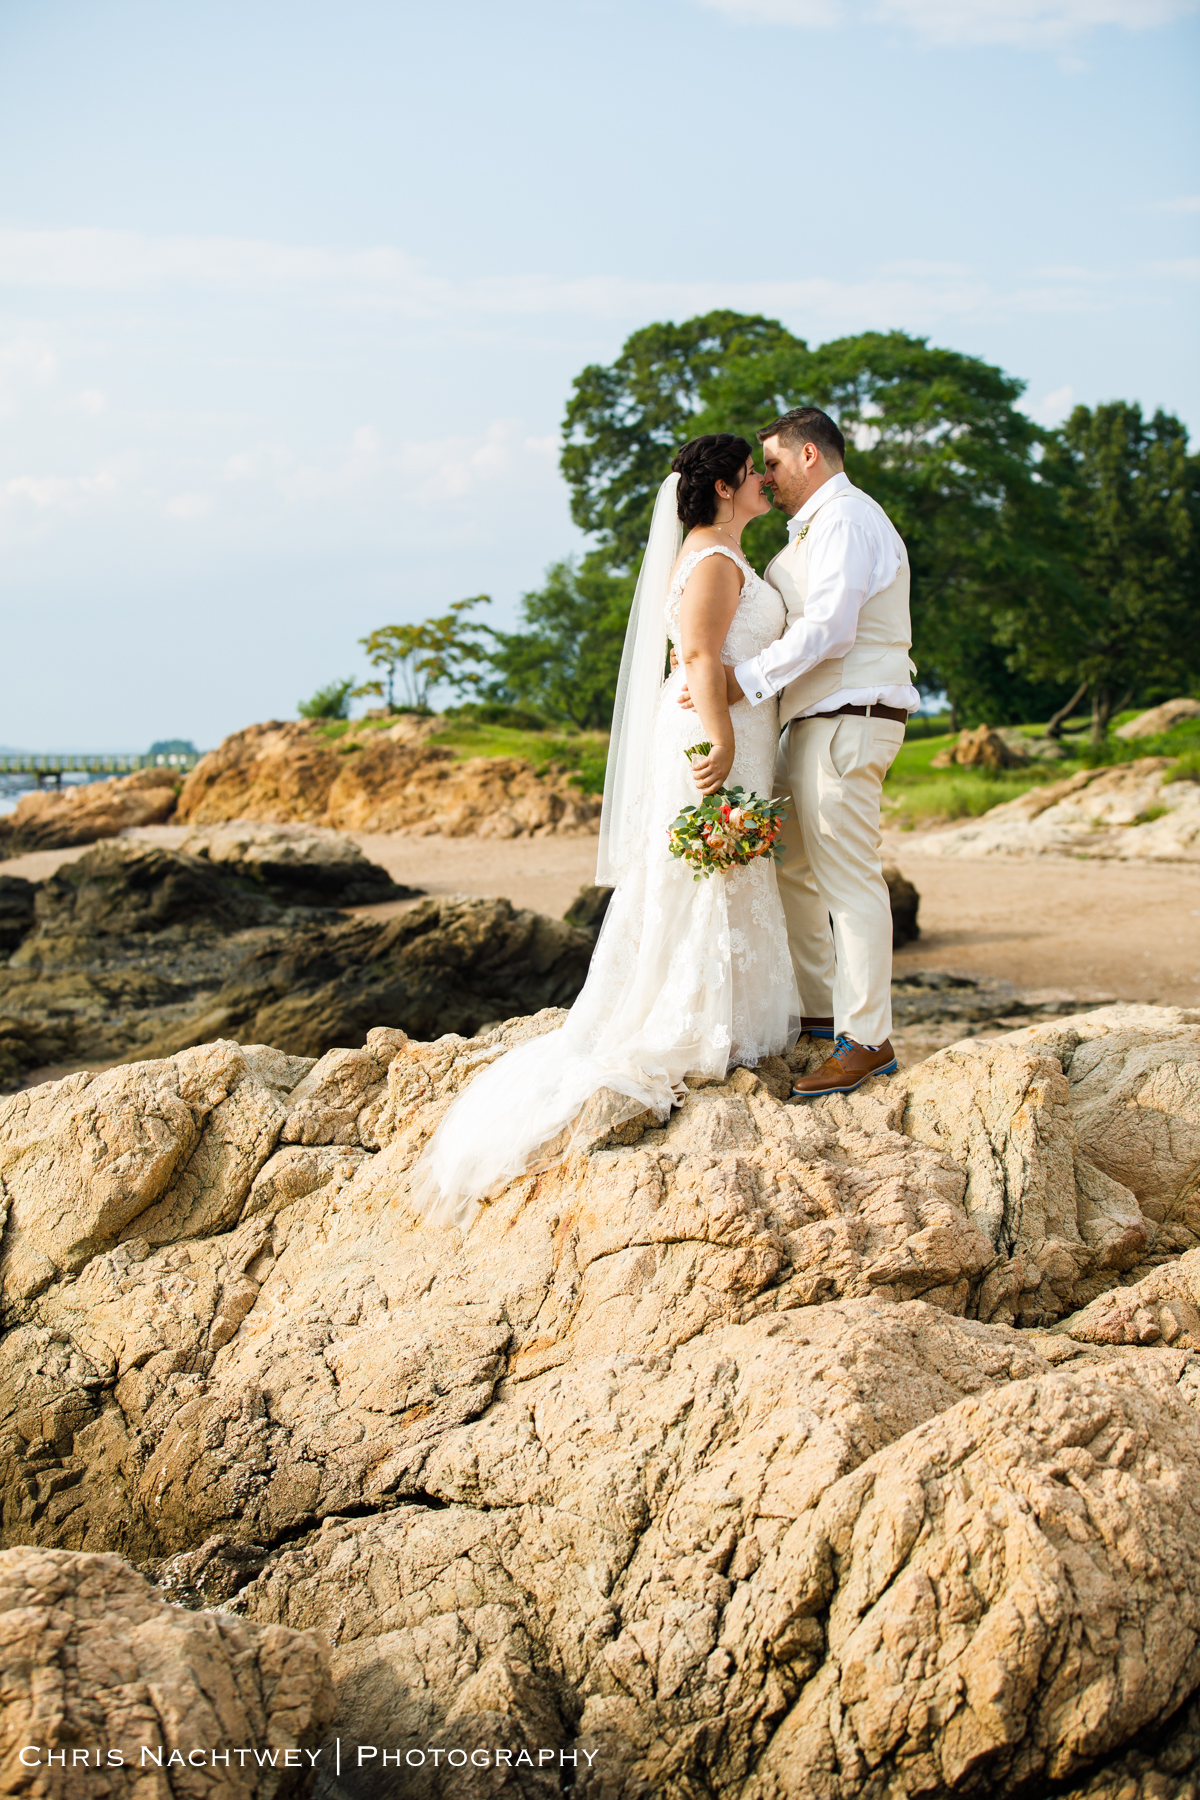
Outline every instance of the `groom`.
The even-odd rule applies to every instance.
[[[728,676],[730,703],[744,697],[753,706],[778,693],[783,734],[776,788],[792,797],[778,877],[803,1018],[801,1029],[838,1040],[834,1055],[792,1090],[800,1097],[849,1092],[873,1075],[892,1073],[897,1066],[889,1039],[892,929],[889,897],[881,866],[879,829],[882,781],[904,738],[906,717],[921,701],[911,682],[908,557],[903,542],[881,507],[850,482],[844,471],[845,439],[834,421],[818,408],[800,406],[757,432],[776,506],[789,513],[789,545],[774,558],[765,575],[786,600],[787,624],[782,637]]]

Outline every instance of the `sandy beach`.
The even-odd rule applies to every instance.
[[[920,891],[920,939],[896,952],[896,972],[936,967],[1079,997],[1189,1006],[1200,1005],[1200,869],[1186,865],[1135,865],[1052,857],[964,859],[923,858],[902,834],[888,834],[884,859],[897,864]],[[493,839],[353,834],[367,855],[387,868],[395,879],[437,895],[466,894],[508,896],[514,904],[561,917],[579,891],[595,879],[596,838]],[[39,881],[85,850],[43,852],[7,861],[2,872]],[[178,843],[186,829],[166,826],[135,833],[153,842]],[[380,917],[401,909],[403,902],[358,910]]]
[[[896,952],[896,976],[910,969],[936,967],[1007,980],[1022,988],[1059,990],[1073,995],[1182,1006],[1200,1005],[1200,869],[1183,865],[1134,866],[1045,857],[950,861],[904,854],[903,843],[889,845],[888,853],[920,891],[920,940]]]

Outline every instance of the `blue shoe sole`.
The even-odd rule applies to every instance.
[[[835,1037],[835,1033],[833,1029],[820,1028],[812,1028],[806,1032],[802,1032],[801,1035],[807,1035],[817,1039],[833,1041]]]
[[[889,1075],[897,1071],[897,1062],[894,1058],[891,1063],[871,1071],[856,1081],[842,1087],[830,1087],[817,1092],[793,1088],[791,1097],[809,1100],[825,1097],[831,1094],[846,1094],[854,1091],[866,1081],[879,1076]]]

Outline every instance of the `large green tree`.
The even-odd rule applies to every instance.
[[[497,673],[488,693],[575,723],[603,729],[609,724],[628,612],[656,493],[678,448],[705,427],[695,425],[709,387],[733,357],[761,355],[798,342],[776,321],[722,310],[678,324],[656,323],[632,334],[612,365],[588,365],[575,380],[566,410],[561,467],[570,487],[572,519],[594,537],[594,547],[580,560],[554,564],[543,587],[523,598],[524,634],[495,633],[491,662]]]
[[[1147,421],[1137,405],[1117,401],[1094,408],[1078,406],[1060,431],[1049,436],[1042,465],[1045,488],[1055,494],[1072,580],[1058,591],[1054,607],[1039,606],[1036,595],[1012,607],[1004,626],[1017,665],[1035,678],[1085,686],[1091,697],[1093,741],[1103,742],[1112,714],[1133,700],[1186,691],[1200,674],[1200,458],[1189,453],[1187,431],[1178,419],[1159,410]]]
[[[741,430],[740,425],[697,423],[709,413],[713,386],[734,361],[765,359],[788,348],[805,349],[779,322],[725,310],[716,311],[679,324],[653,324],[633,333],[612,365],[588,365],[576,379],[566,408],[561,468],[571,490],[571,514],[577,526],[594,535],[606,567],[635,575],[648,534],[654,497],[679,447],[705,430]]]
[[[994,723],[1050,712],[1062,697],[1062,683],[1017,669],[1012,645],[1000,635],[1001,615],[1032,589],[1048,600],[1067,578],[1053,498],[1036,467],[1042,434],[1017,405],[1023,386],[994,365],[899,332],[862,334],[833,341],[815,350],[774,321],[722,312],[676,325],[654,325],[633,335],[613,365],[583,370],[567,408],[563,470],[572,488],[574,518],[598,537],[596,555],[616,570],[636,569],[655,492],[681,442],[704,431],[731,430],[749,437],[773,416],[798,404],[819,404],[838,418],[848,438],[848,472],[886,507],[907,540],[913,571],[914,654],[925,690],[946,689],[963,723],[987,716]],[[777,512],[751,526],[744,542],[760,568],[786,540],[784,520]]]
[[[959,723],[1048,718],[1088,679],[1100,733],[1126,689],[1173,681],[1164,645],[1175,644],[1174,688],[1194,665],[1194,624],[1180,614],[1178,594],[1195,589],[1195,468],[1178,422],[1120,407],[1077,416],[1060,435],[1043,432],[1019,408],[1023,385],[995,365],[900,332],[857,334],[813,349],[774,320],[721,310],[681,323],[657,323],[632,334],[613,364],[586,367],[575,381],[566,411],[562,468],[571,490],[573,518],[594,540],[581,564],[555,564],[543,588],[524,597],[525,633],[493,634],[492,693],[581,724],[607,724],[630,598],[658,487],[681,443],[704,432],[730,430],[747,436],[793,405],[818,404],[837,417],[848,439],[847,467],[852,479],[883,504],[907,541],[913,576],[914,654],[923,690],[948,692]],[[784,519],[774,512],[750,526],[744,542],[760,568],[786,540]]]

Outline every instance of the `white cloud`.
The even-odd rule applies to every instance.
[[[840,5],[837,0],[699,0],[702,4],[745,22],[767,22],[822,29],[844,24],[884,23],[904,26],[928,41],[943,44],[1006,44],[1021,47],[1058,48],[1103,25],[1138,31],[1165,25],[1196,12],[1200,0],[858,0],[852,7]]]
[[[42,513],[77,511],[83,503],[98,497],[106,497],[116,493],[118,483],[112,470],[101,470],[91,474],[80,476],[44,476],[22,475],[9,478],[0,485],[0,496],[19,506],[31,507]]]
[[[702,4],[733,18],[751,23],[778,23],[812,29],[833,29],[847,22],[846,7],[838,0],[701,0]]]
[[[292,463],[292,467],[278,474],[273,484],[285,498],[292,501],[327,499],[371,484],[387,471],[379,434],[368,425],[354,431],[348,450],[326,465]]]
[[[360,425],[343,444],[313,455],[276,438],[227,453],[197,454],[192,446],[183,459],[161,449],[114,458],[93,471],[73,474],[10,473],[0,477],[0,525],[21,535],[43,537],[59,524],[76,531],[78,516],[102,504],[110,516],[131,521],[154,517],[224,531],[232,519],[257,530],[271,517],[304,515],[305,528],[319,517],[363,520],[382,515],[430,520],[456,516],[463,535],[465,503],[467,528],[495,529],[497,514],[509,514],[528,488],[557,487],[558,435],[531,436],[520,420],[499,419],[472,433],[425,439],[390,437],[370,424]],[[220,486],[229,500],[218,505],[213,489]]]
[[[59,367],[54,351],[43,341],[20,336],[0,343],[0,417],[11,416],[19,410],[22,399],[29,399],[37,390],[49,388],[57,379]]]
[[[60,286],[87,292],[139,292],[167,282],[197,293],[218,289],[239,298],[267,295],[293,306],[315,298],[325,306],[353,311],[366,307],[405,321],[476,327],[481,320],[551,317],[626,323],[652,317],[684,317],[719,306],[784,315],[804,331],[834,333],[886,324],[906,329],[929,329],[948,318],[1094,310],[1109,303],[1101,290],[1112,278],[1101,272],[1072,268],[1035,270],[1006,291],[993,288],[968,267],[949,263],[898,262],[851,283],[827,279],[674,282],[604,275],[561,278],[539,273],[454,280],[421,267],[394,247],[359,251],[230,239],[155,239],[119,232],[23,232],[0,229],[0,278],[14,287]],[[27,344],[21,352],[49,380],[57,366],[47,346]],[[230,468],[226,477],[239,478],[244,471]],[[5,368],[0,355],[0,391]]]
[[[16,338],[0,345],[0,380],[23,379],[43,385],[54,380],[58,372],[58,359],[50,346],[43,341],[26,338]]]
[[[418,265],[391,248],[344,251],[249,239],[195,238],[153,238],[131,232],[85,229],[55,231],[0,228],[0,285],[100,291],[135,291],[179,284],[198,289],[229,289],[244,293],[286,288],[323,288],[345,286],[396,288],[421,281]]]
[[[1165,25],[1196,10],[1196,0],[878,0],[876,17],[906,25],[921,35],[940,43],[1002,43],[1019,46],[1056,46],[1101,26],[1115,26],[1133,31]]]
[[[233,454],[227,458],[222,473],[227,481],[254,481],[266,478],[273,474],[282,474],[292,467],[293,460],[285,447],[276,441],[257,444]]]
[[[1046,395],[1037,403],[1025,402],[1024,410],[1035,422],[1048,428],[1055,427],[1065,419],[1075,404],[1075,391],[1071,385],[1065,384]]]
[[[886,325],[929,330],[948,318],[1093,311],[1110,303],[1102,289],[1113,280],[1107,273],[1076,268],[1036,269],[1004,291],[993,288],[968,267],[950,263],[899,261],[853,283],[828,279],[673,282],[603,275],[561,278],[537,272],[456,280],[433,272],[392,247],[357,251],[232,239],[154,239],[121,232],[25,232],[0,229],[0,278],[14,287],[60,286],[87,292],[139,292],[166,283],[200,294],[218,289],[239,299],[266,295],[291,307],[309,301],[353,312],[367,308],[399,320],[474,328],[483,320],[550,317],[626,323],[652,317],[684,317],[720,306],[781,314],[804,331],[833,333]],[[57,365],[47,345],[26,345],[23,351],[50,380]],[[0,355],[0,395],[4,384],[4,363]]]
[[[457,502],[505,482],[517,488],[524,479],[555,461],[560,446],[557,437],[533,438],[523,434],[517,421],[497,420],[477,434],[388,443],[373,427],[359,427],[346,450],[325,461],[301,460],[276,444],[234,454],[224,465],[227,478],[265,483],[289,503],[325,501],[361,490],[384,489],[404,506],[434,512],[449,502]]]
[[[210,512],[212,504],[211,497],[203,492],[188,491],[176,494],[167,501],[163,509],[168,517],[184,520],[193,520],[205,517]]]

